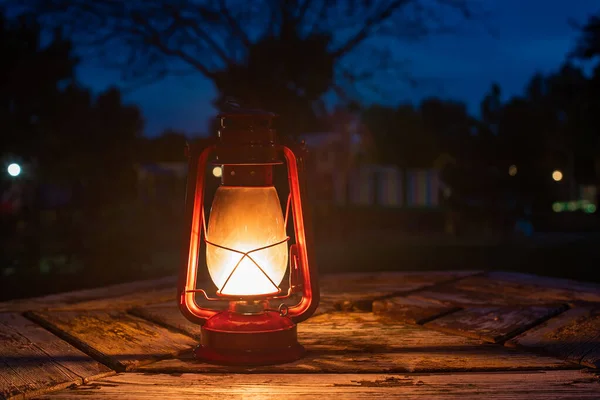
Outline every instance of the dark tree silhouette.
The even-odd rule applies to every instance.
[[[598,15],[594,15],[589,17],[587,22],[580,28],[580,37],[572,53],[572,56],[583,59],[592,59],[600,56],[600,14]]]
[[[88,275],[103,279],[107,277],[107,265],[112,265],[115,258],[122,258],[121,263],[138,256],[134,244],[144,244],[139,232],[144,229],[134,219],[140,217],[135,208],[127,207],[136,191],[134,160],[136,143],[144,125],[139,110],[135,107],[124,105],[119,90],[111,89],[96,96],[88,90],[77,85],[74,71],[78,61],[73,55],[72,44],[58,32],[48,36],[34,19],[23,17],[14,20],[1,17],[0,42],[3,58],[0,68],[0,150],[2,159],[16,159],[24,162],[26,172],[23,179],[13,180],[11,184],[27,188],[26,195],[21,198],[25,206],[15,215],[10,216],[12,222],[19,220],[22,230],[8,232],[5,238],[17,244],[10,253],[5,251],[3,263],[19,263],[17,277],[24,276],[30,283],[39,272],[40,260],[48,261],[48,256],[57,253],[84,259]],[[42,217],[49,208],[55,215],[55,223],[43,223]],[[71,193],[71,203],[58,203],[52,199],[65,198],[65,193]],[[37,287],[32,283],[29,289],[45,291],[48,285]],[[9,230],[16,224],[6,224]],[[109,257],[105,249],[111,249]]]
[[[0,14],[0,46],[3,59],[0,65],[0,144],[1,152],[17,155],[24,160],[30,160],[42,153],[39,124],[47,115],[60,89],[60,84],[72,80],[77,61],[72,52],[72,45],[61,36],[59,32],[55,33],[47,45],[42,45],[40,25],[31,18],[21,18],[17,20],[9,20]]]
[[[410,105],[403,105],[396,108],[375,105],[367,108],[363,112],[363,120],[373,140],[379,162],[386,164],[396,165],[403,168],[430,167],[435,157],[436,144],[433,136],[425,129],[424,122],[419,110]]]
[[[39,156],[39,164],[45,167],[40,169],[40,178],[49,181],[60,182],[80,186],[85,194],[84,204],[88,207],[103,207],[131,197],[135,191],[135,174],[134,169],[137,141],[141,135],[143,127],[143,120],[137,107],[123,104],[120,92],[113,88],[95,96],[88,90],[74,84],[69,86],[57,95],[53,104],[47,107],[48,117],[40,122],[40,129],[44,132],[42,141],[45,151]]]
[[[186,160],[184,150],[189,140],[183,133],[172,130],[167,130],[158,137],[154,138],[141,138],[139,142],[139,160],[145,163],[166,162],[183,162]]]
[[[125,78],[138,82],[159,79],[168,74],[193,72],[201,74],[213,82],[222,96],[215,103],[221,105],[225,96],[234,96],[247,106],[268,108],[285,116],[283,125],[291,132],[308,131],[315,120],[314,103],[330,90],[342,95],[357,92],[349,87],[387,68],[388,72],[405,71],[383,46],[373,46],[375,40],[416,40],[426,35],[449,31],[473,16],[472,0],[380,0],[370,1],[348,0],[339,1],[319,0],[260,0],[256,1],[234,0],[159,0],[150,2],[143,0],[26,0],[27,10],[37,15],[47,27],[59,26],[74,38],[79,45],[94,49],[95,54],[123,68]],[[448,13],[454,13],[463,18],[453,26],[446,24]],[[391,76],[387,82],[403,77]]]

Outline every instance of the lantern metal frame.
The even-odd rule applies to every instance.
[[[293,361],[301,357],[305,349],[297,341],[296,324],[305,320],[313,314],[319,304],[319,291],[316,266],[313,261],[311,228],[306,190],[305,163],[307,152],[305,144],[285,146],[276,142],[275,132],[271,125],[275,114],[251,110],[240,110],[219,115],[221,122],[218,139],[209,145],[188,147],[188,172],[186,202],[186,233],[177,294],[180,312],[191,322],[202,325],[201,343],[195,350],[196,356],[205,361],[223,364],[260,365]],[[284,224],[286,232],[290,214],[293,219],[295,242],[289,246],[288,277],[288,290],[284,293],[249,254],[254,252],[289,241],[290,237],[267,246],[244,252],[211,242],[207,237],[205,206],[206,171],[211,158],[216,155],[217,160],[213,163],[223,166],[222,182],[229,178],[228,168],[252,169],[252,174],[236,178],[235,186],[245,186],[244,179],[251,182],[250,186],[261,186],[263,180],[272,182],[272,167],[286,163],[289,192],[286,204]],[[238,294],[234,296],[221,293],[227,282],[217,289],[216,297],[210,296],[205,288],[197,287],[199,260],[204,247],[211,245],[239,253],[241,257],[238,266],[246,256],[266,275],[277,290],[269,294],[243,296]],[[230,305],[227,311],[199,306],[196,297],[199,293],[209,302],[228,300]],[[296,304],[281,303],[278,308],[271,308],[271,302],[293,298],[297,293],[302,295]],[[226,121],[233,122],[229,128]]]

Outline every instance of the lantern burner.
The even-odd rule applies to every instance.
[[[219,313],[208,319],[201,329],[201,343],[193,352],[198,359],[218,364],[231,365],[245,365],[249,366],[285,363],[294,361],[302,357],[305,351],[303,346],[298,343],[296,325],[287,315],[287,307],[283,305],[277,311],[266,308],[268,303],[257,301],[238,301],[230,303],[230,310]]]
[[[244,315],[255,315],[264,313],[268,305],[265,301],[249,300],[243,300],[241,301],[234,301],[230,302],[229,309],[232,312]]]

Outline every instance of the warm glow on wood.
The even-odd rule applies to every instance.
[[[272,187],[231,187],[221,186],[216,192],[209,219],[207,240],[211,243],[207,245],[207,265],[212,280],[224,295],[256,295],[276,293],[287,269],[288,247],[286,242],[260,250],[252,251],[280,242],[286,238],[284,219],[276,189]],[[229,248],[224,249],[214,245]],[[245,252],[250,252],[244,257]]]

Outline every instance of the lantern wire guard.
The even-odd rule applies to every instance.
[[[190,156],[190,165],[186,206],[189,218],[188,242],[185,251],[186,262],[182,266],[178,288],[179,307],[184,316],[192,322],[202,325],[201,343],[194,351],[197,358],[207,362],[231,365],[260,365],[284,363],[299,359],[304,353],[304,348],[298,343],[296,324],[308,318],[318,306],[319,293],[314,263],[309,262],[310,230],[305,194],[302,179],[304,146],[296,150],[275,143],[275,133],[269,123],[274,114],[252,111],[237,110],[233,113],[221,115],[220,144],[209,146]],[[287,232],[290,213],[294,222],[295,242],[289,246],[287,267],[288,281],[287,291],[283,290],[254,257],[255,253],[289,242],[290,236],[286,236],[271,243],[244,251],[211,239],[207,226],[204,209],[205,171],[211,152],[217,152],[217,164],[233,168],[241,167],[241,175],[249,165],[260,169],[251,177],[236,175],[232,186],[246,186],[244,178],[250,178],[248,186],[262,186],[254,178],[271,180],[271,166],[284,163],[275,156],[283,153],[287,166],[289,190],[282,229]],[[221,284],[217,284],[216,297],[196,285],[199,262],[198,258],[202,247],[201,242],[206,249],[212,247],[238,254],[240,258]],[[266,278],[274,290],[270,293],[242,295],[223,292],[245,258]],[[198,294],[210,303],[229,300],[229,309],[222,311],[203,307],[195,301]],[[271,307],[270,300],[284,300],[300,295],[298,302],[287,304],[283,301],[275,308]],[[229,129],[225,125],[224,118],[231,118],[234,122]],[[258,125],[267,119],[268,125]]]
[[[221,294],[231,278],[244,258],[248,258],[265,277],[266,277],[276,290],[274,296],[269,296],[269,298],[276,299],[285,299],[290,297],[293,291],[295,280],[293,280],[293,276],[298,266],[294,263],[295,255],[290,249],[290,269],[288,279],[288,293],[280,297],[281,289],[255,260],[250,256],[251,253],[263,250],[288,242],[291,238],[288,236],[280,241],[244,252],[212,242],[207,239],[207,233],[206,220],[204,210],[202,210],[202,222],[200,235],[206,244],[242,255],[226,279],[224,283],[217,291],[217,298],[209,296],[204,289],[189,289],[185,291],[188,293],[199,293],[203,294],[204,298],[209,301],[221,301],[225,297],[242,297],[246,299],[250,297],[256,297],[251,295],[237,296],[225,295]],[[291,194],[288,196],[284,221],[284,227],[287,231],[287,227],[291,198]],[[264,297],[267,295],[257,295],[257,297]],[[280,308],[286,305],[281,303]]]

